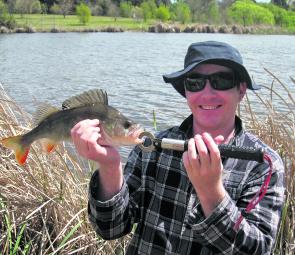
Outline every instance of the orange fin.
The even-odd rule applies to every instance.
[[[44,138],[40,140],[43,150],[49,153],[53,151],[57,145],[56,142],[46,138]]]
[[[16,136],[10,137],[0,140],[0,143],[5,147],[9,149],[14,150],[17,162],[22,165],[25,163],[29,152],[29,146],[23,146],[25,145],[21,143],[22,136],[20,135],[21,136]]]

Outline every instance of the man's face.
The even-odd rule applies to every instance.
[[[210,81],[207,80],[205,88],[203,90],[196,92],[191,92],[186,90],[186,96],[187,102],[194,116],[195,123],[199,129],[210,132],[210,130],[213,131],[225,129],[226,131],[229,127],[230,129],[229,125],[233,126],[235,114],[237,106],[242,99],[245,93],[247,88],[245,83],[241,83],[240,88],[235,87],[227,90],[217,90],[213,89],[210,85]],[[188,76],[192,76],[197,73],[206,75],[211,74],[222,72],[233,72],[228,68],[223,66],[211,64],[203,64],[194,69]]]

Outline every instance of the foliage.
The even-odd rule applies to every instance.
[[[162,3],[157,10],[156,13],[156,17],[159,19],[163,22],[167,21],[168,19],[169,21],[170,15],[169,9],[164,5]]]
[[[295,12],[293,11],[287,11],[283,17],[282,21],[283,25],[284,25],[289,28],[295,28]]]
[[[7,238],[6,249],[4,246],[1,252],[7,252],[7,254],[16,254],[21,251],[21,254],[25,255],[30,253],[29,252],[31,244],[31,241],[26,244],[25,244],[23,250],[22,247],[21,243],[23,236],[23,234],[26,228],[26,224],[24,223],[21,227],[17,227],[20,229],[18,233],[14,234],[14,227],[11,221],[12,221],[9,211],[6,204],[0,196],[0,210],[2,214],[2,219],[3,225],[1,230],[0,233],[3,232],[3,235],[8,237]]]
[[[124,1],[120,3],[120,16],[123,17],[131,17],[132,10],[132,6],[130,2],[126,2]]]
[[[219,22],[220,18],[219,13],[219,9],[218,5],[216,1],[211,1],[208,6],[208,19],[209,23],[212,23],[217,24]]]
[[[270,24],[270,25],[274,24],[274,17],[272,13],[267,9],[263,7],[256,4],[249,0],[237,0],[229,9],[229,16],[236,22],[245,26],[256,24]]]
[[[156,16],[157,7],[155,1],[153,0],[147,0],[149,1],[144,1],[140,6],[142,10],[142,13],[144,21],[147,21],[149,19],[155,18]]]
[[[55,14],[60,14],[61,12],[60,6],[59,5],[55,3],[55,4],[52,5],[50,9],[50,13]]]
[[[0,26],[4,26],[8,28],[14,28],[16,24],[15,20],[13,16],[9,14],[7,5],[1,0],[0,1]]]
[[[90,9],[86,4],[82,3],[76,7],[76,14],[78,17],[81,23],[84,25],[89,22],[90,16],[91,18],[91,13]]]
[[[40,1],[39,0],[35,0],[32,2],[31,9],[31,13],[37,14],[41,13],[42,10]]]
[[[271,0],[271,4],[272,3],[275,5],[285,8],[287,7],[287,0]]]
[[[281,26],[282,28],[283,24],[283,17],[285,16],[286,12],[286,10],[277,6],[273,4],[262,4],[263,7],[266,8],[271,11],[274,16],[275,24]]]
[[[73,8],[73,4],[72,0],[58,0],[58,3],[60,7],[60,15],[61,13],[64,17],[65,19],[66,15],[68,15]]]
[[[179,21],[183,24],[184,24],[188,23],[191,19],[191,13],[190,8],[187,4],[182,1],[178,1],[170,6],[171,19],[175,21]]]
[[[26,14],[37,13],[35,14],[41,13],[42,9],[41,4],[39,0],[16,0],[14,4],[14,11],[21,14]]]
[[[112,2],[110,2],[110,3],[107,10],[106,15],[107,16],[115,17],[115,18],[119,16],[120,14],[120,10],[118,6]],[[116,19],[115,20],[116,22]]]

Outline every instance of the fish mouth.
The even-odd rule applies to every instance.
[[[144,141],[143,140],[139,138],[139,135],[145,130],[138,124],[136,125],[128,132],[128,136],[132,138],[132,140],[133,138],[136,144],[140,144]]]

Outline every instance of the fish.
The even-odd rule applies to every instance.
[[[86,119],[99,119],[101,128],[102,135],[107,143],[115,147],[140,144],[143,141],[138,137],[143,130],[140,124],[136,123],[125,116],[118,110],[108,104],[108,96],[106,91],[99,89],[93,89],[71,97],[63,102],[61,109],[48,104],[44,104],[38,108],[33,117],[34,128],[28,132],[22,135],[13,136],[2,139],[0,142],[3,146],[14,151],[17,162],[22,165],[26,162],[29,152],[31,144],[39,139],[43,148],[49,153],[54,150],[58,143],[62,141],[66,141],[71,139],[70,130],[79,122]]]

